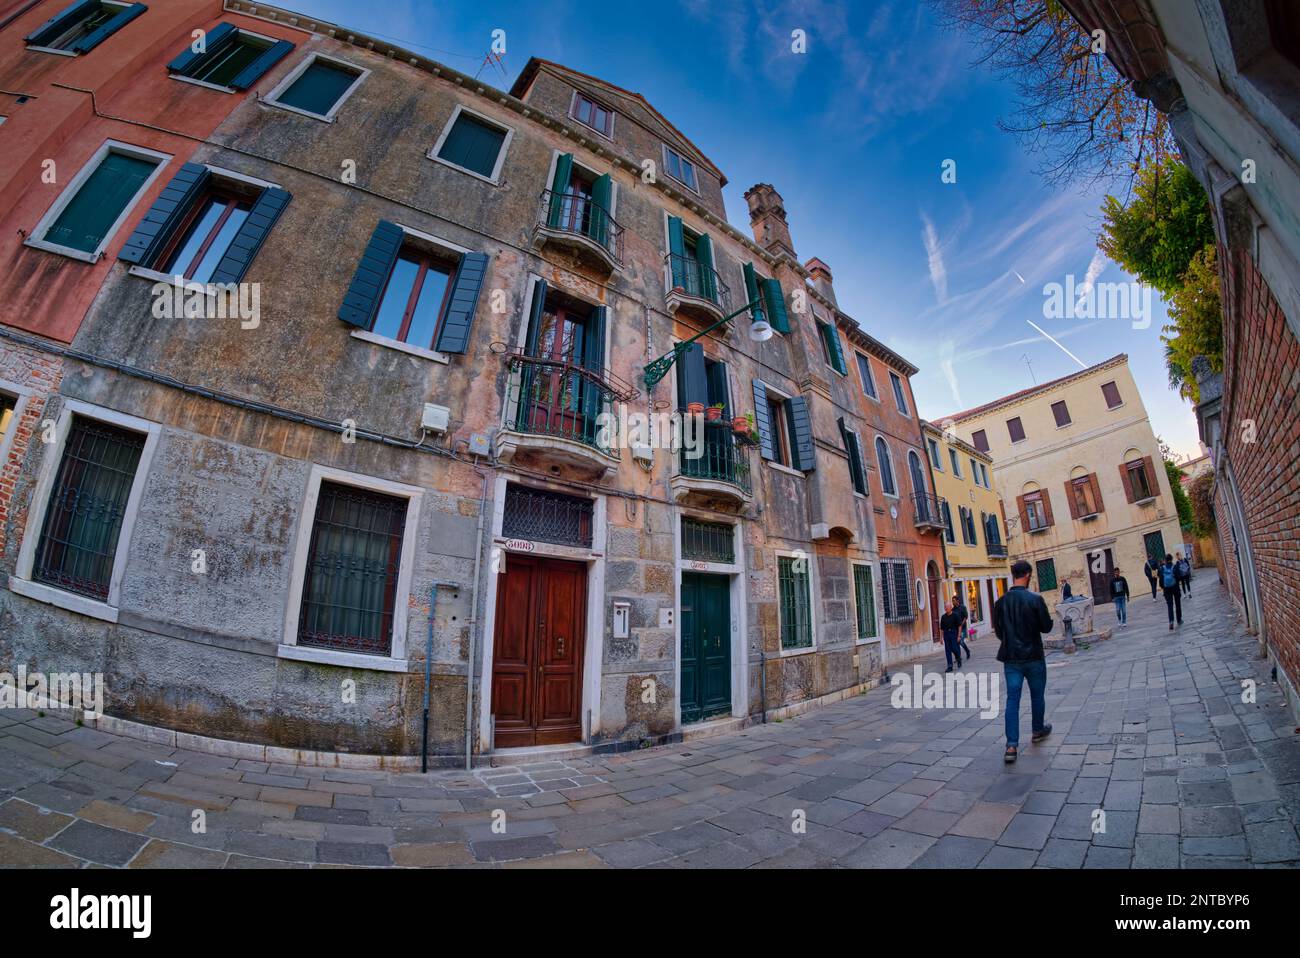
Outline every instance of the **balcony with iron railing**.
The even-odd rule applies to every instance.
[[[752,497],[749,460],[746,442],[734,432],[730,420],[710,421],[700,417],[693,428],[683,429],[687,439],[698,436],[698,442],[684,443],[678,455],[677,470],[671,481],[672,492],[678,501],[693,498],[720,500],[736,505],[747,503]]]
[[[622,267],[624,229],[605,208],[589,197],[577,194],[545,190],[540,195],[534,241],[539,246],[546,244],[562,247],[585,262],[608,273]]]
[[[706,322],[717,322],[732,311],[730,290],[716,270],[703,264],[691,257],[670,253],[665,259],[669,284],[666,300],[669,312],[680,312]]]
[[[567,359],[526,355],[522,348],[507,352],[506,364],[510,372],[506,401],[506,417],[496,442],[496,454],[502,462],[545,467],[558,464],[594,470],[598,477],[616,470],[620,460],[619,450],[611,446],[602,426],[601,414],[607,412],[612,401],[626,402],[636,397],[638,390],[611,375],[603,374]]]
[[[923,532],[941,532],[946,529],[942,509],[942,501],[939,497],[923,493],[916,493],[912,496],[914,515],[914,527]]]
[[[1008,550],[1006,544],[1000,542],[986,541],[986,554],[991,559],[1002,559],[1008,557]]]

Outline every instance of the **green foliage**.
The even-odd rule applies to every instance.
[[[1194,517],[1192,504],[1181,484],[1181,471],[1175,462],[1165,457],[1164,465],[1175,502],[1181,527],[1185,530],[1191,530],[1194,525]]]
[[[1131,199],[1126,206],[1116,196],[1106,196],[1102,210],[1105,220],[1098,246],[1113,260],[1144,283],[1171,297],[1183,284],[1182,278],[1194,256],[1206,246],[1215,242],[1210,206],[1204,190],[1186,166],[1174,158],[1166,157],[1163,161],[1149,163],[1139,171]]]
[[[1193,512],[1193,531],[1199,537],[1212,535],[1216,526],[1213,503],[1214,489],[1214,476],[1212,472],[1207,472],[1194,478],[1189,485],[1189,496]]]
[[[1199,403],[1199,390],[1191,369],[1192,360],[1199,355],[1205,356],[1216,372],[1222,372],[1223,354],[1222,310],[1219,290],[1216,248],[1211,245],[1203,248],[1194,255],[1183,277],[1183,285],[1173,293],[1168,304],[1168,314],[1173,323],[1164,327],[1163,337],[1171,384],[1185,398]]]

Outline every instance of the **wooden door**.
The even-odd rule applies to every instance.
[[[493,664],[492,709],[496,721],[494,746],[501,748],[564,743],[581,740],[581,700],[586,607],[586,566],[580,563],[511,555],[498,590]]]
[[[1111,593],[1111,583],[1114,577],[1114,567],[1111,549],[1104,549],[1100,558],[1096,552],[1087,553],[1086,559],[1088,566],[1094,606],[1113,603],[1113,597]],[[1102,572],[1097,570],[1098,565],[1102,567]]]
[[[681,601],[681,693],[682,723],[692,723],[717,715],[729,714],[731,710],[731,672],[730,649],[731,641],[729,580],[726,576],[683,573]]]
[[[932,641],[937,643],[942,641],[942,636],[940,630],[940,618],[943,613],[943,609],[939,591],[940,583],[938,579],[931,577],[928,581],[928,588],[930,615],[932,635]]]

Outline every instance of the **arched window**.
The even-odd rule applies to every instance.
[[[897,490],[892,469],[892,465],[888,448],[883,438],[877,437],[875,445],[882,488],[885,495],[897,496]]]
[[[909,451],[908,456],[908,460],[913,492],[919,496],[924,496],[927,491],[922,467],[920,459],[915,451]]]

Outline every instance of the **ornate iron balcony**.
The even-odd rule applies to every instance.
[[[623,260],[623,228],[606,209],[590,198],[580,195],[546,190],[541,193],[538,214],[538,232],[551,239],[572,239],[576,249],[588,248],[596,252],[609,268],[621,267]]]
[[[1007,546],[1003,543],[997,542],[986,542],[986,553],[989,558],[1006,558],[1008,554]]]
[[[916,529],[938,531],[946,528],[943,517],[941,501],[937,496],[930,495],[923,493],[917,493],[912,496],[914,511],[914,524]]]
[[[680,461],[679,475],[686,478],[726,483],[738,489],[747,497],[751,492],[750,469],[746,448],[734,435],[729,421],[704,422],[703,449],[698,457],[690,458],[685,447],[679,452]]]
[[[670,253],[666,258],[671,277],[670,296],[675,293],[707,302],[718,308],[720,316],[731,311],[731,299],[729,287],[724,283],[716,270],[688,257]]]

